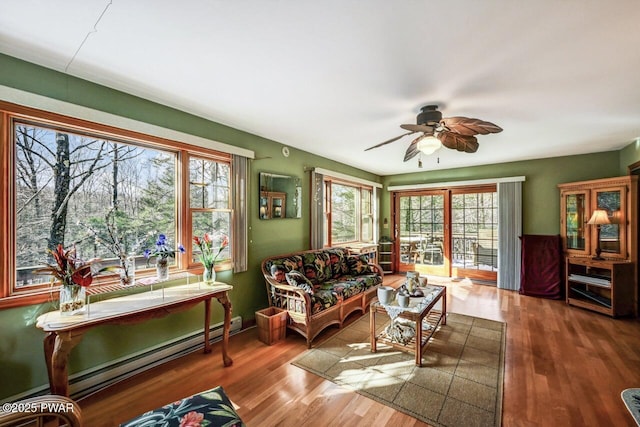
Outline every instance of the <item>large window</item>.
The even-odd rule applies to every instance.
[[[136,261],[137,275],[154,275],[150,265],[155,260],[143,258],[144,249],[153,249],[159,234],[164,234],[172,247],[184,244],[187,254],[171,259],[173,272],[199,267],[191,242],[194,235],[212,234],[219,239],[231,236],[231,168],[229,155],[158,138],[49,114],[43,117],[37,112],[29,110],[33,115],[24,114],[21,108],[20,112],[6,111],[2,113],[3,132],[0,153],[4,172],[0,176],[0,187],[9,189],[3,200],[0,215],[4,247],[0,257],[2,287],[0,305],[7,305],[7,296],[14,301],[8,305],[16,305],[15,298],[25,297],[25,304],[41,301],[48,297],[49,277],[36,274],[38,268],[49,261],[46,251],[60,244],[67,248],[73,246],[82,259],[100,258],[102,266],[119,265],[118,252],[132,254]],[[117,277],[113,274],[98,278],[96,284],[117,282]],[[231,260],[231,251],[229,246],[218,259]]]
[[[336,244],[355,242],[373,242],[373,231],[372,188],[365,186],[325,179],[325,193],[327,197],[327,224],[324,230],[327,230],[325,245],[330,246]]]

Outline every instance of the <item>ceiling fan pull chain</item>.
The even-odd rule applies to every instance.
[[[419,156],[418,163],[418,167],[421,168],[423,167],[422,163],[421,154]]]

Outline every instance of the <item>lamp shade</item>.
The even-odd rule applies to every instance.
[[[433,153],[442,147],[442,144],[439,139],[432,135],[428,135],[419,140],[417,144],[417,149],[425,154],[429,155]]]
[[[602,209],[598,209],[593,211],[593,213],[587,224],[594,225],[610,224],[610,222],[607,211]]]

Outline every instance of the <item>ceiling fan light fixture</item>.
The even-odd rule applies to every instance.
[[[433,153],[442,147],[442,144],[439,139],[432,135],[426,135],[418,141],[417,145],[417,149],[424,154],[429,155]]]

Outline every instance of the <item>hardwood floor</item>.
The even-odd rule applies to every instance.
[[[507,332],[502,426],[635,426],[620,397],[622,389],[640,386],[640,321],[633,319],[614,319],[574,307],[568,307],[564,302],[530,297],[465,280],[448,284],[448,311],[507,322]],[[288,362],[306,350],[305,340],[293,332],[276,345],[266,346],[257,340],[257,330],[253,328],[230,338],[230,351],[235,363],[227,369],[222,366],[219,344],[214,344],[212,354],[194,353],[170,362],[80,400],[85,425],[93,427],[117,425],[146,411],[221,384],[248,426],[327,426],[331,425],[424,426],[424,423],[293,366]],[[387,276],[384,284],[398,284],[402,276]],[[317,339],[322,340],[339,330],[333,326]]]

